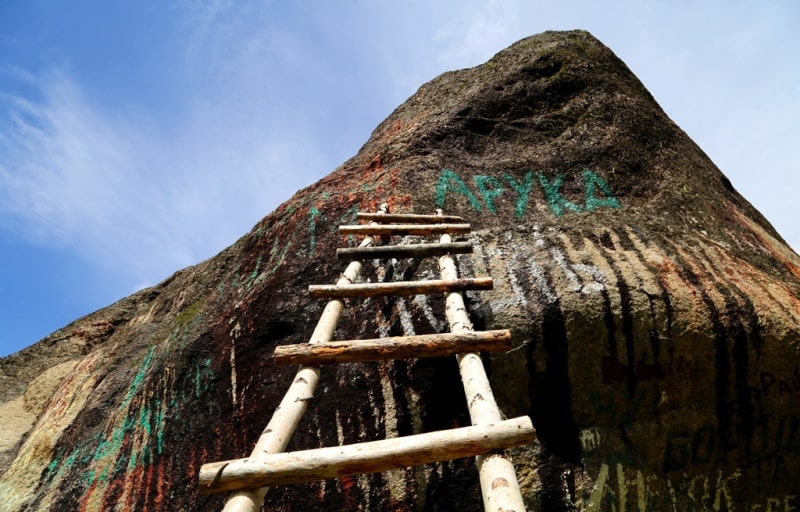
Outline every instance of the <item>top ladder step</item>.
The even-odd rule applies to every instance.
[[[395,224],[343,225],[339,226],[339,235],[393,235],[400,236],[410,235],[453,234],[465,234],[470,232],[471,228],[469,224],[459,224],[442,223],[438,224]]]
[[[382,223],[427,223],[457,223],[465,221],[462,217],[449,215],[431,215],[409,214],[390,214],[358,212],[357,219],[375,221]]]

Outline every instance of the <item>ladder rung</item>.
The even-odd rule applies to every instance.
[[[404,281],[372,283],[363,283],[339,286],[335,285],[309,285],[309,295],[314,298],[376,297],[374,296],[428,294],[436,292],[451,292],[471,290],[488,290],[493,288],[493,280],[489,278],[464,278],[452,280]]]
[[[447,254],[464,254],[473,252],[473,248],[471,242],[453,242],[451,243],[436,243],[405,245],[396,245],[369,247],[341,248],[337,249],[337,258],[343,260],[374,259],[399,258],[408,258],[432,256],[437,256]]]
[[[381,224],[359,225],[343,225],[339,226],[339,235],[393,235],[397,236],[416,235],[426,235],[450,233],[451,234],[463,234],[468,233],[472,230],[469,224]]]
[[[303,482],[354,475],[380,472],[443,461],[470,457],[532,442],[535,438],[535,431],[528,416],[524,416],[491,424],[479,425],[348,445],[265,455],[258,463],[242,459],[203,464],[199,473],[200,490],[204,494]]]
[[[436,215],[404,214],[386,214],[359,212],[356,219],[377,221],[383,223],[397,222],[412,223],[440,223],[463,222],[463,218],[459,216],[445,215],[440,216]]]
[[[275,348],[274,357],[275,364],[302,364],[314,366],[329,364],[413,358],[438,357],[471,352],[497,352],[511,349],[511,334],[509,330],[493,330],[486,331],[434,334],[359,340],[350,340],[311,344],[307,343],[279,346]]]

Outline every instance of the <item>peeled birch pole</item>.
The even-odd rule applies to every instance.
[[[440,256],[444,254],[459,254],[470,253],[474,250],[472,244],[468,242],[456,242],[451,244],[429,243],[425,244],[405,245],[382,246],[362,248],[341,248],[337,249],[337,259],[347,259],[351,260],[358,259],[411,258],[434,256]]]
[[[525,507],[513,465],[500,451],[487,455],[480,455],[476,457],[485,511],[523,512]],[[487,376],[479,354],[475,353],[457,354],[456,356],[465,392],[472,424],[496,423],[502,420],[502,415],[497,405]],[[472,331],[472,326],[462,296],[459,292],[451,292],[446,294],[446,314],[451,332]],[[439,266],[442,279],[457,279],[457,269],[452,256],[446,255],[439,258]],[[440,237],[441,243],[449,243],[453,240],[447,233]]]
[[[337,341],[321,344],[300,344],[279,346],[275,348],[273,359],[276,364],[311,364],[316,365],[376,361],[380,360],[437,357],[472,351],[495,352],[511,350],[511,335],[509,330],[493,330],[491,331],[448,333],[369,339]]]
[[[339,235],[384,235],[386,236],[427,235],[449,233],[458,233],[462,234],[469,233],[471,229],[470,224],[452,224],[443,223],[430,225],[420,224],[412,224],[344,225],[339,226]]]
[[[465,220],[460,216],[444,215],[418,214],[389,214],[365,212],[357,212],[357,219],[379,221],[382,223],[392,223],[396,222],[401,223],[460,223]]]
[[[398,281],[369,283],[325,285],[309,285],[309,296],[313,298],[350,297],[368,297],[398,295],[408,295],[429,294],[435,292],[462,291],[467,290],[490,290],[493,286],[492,278],[459,278],[449,279],[418,281]]]
[[[453,460],[488,453],[494,450],[521,445],[531,441],[535,438],[535,431],[528,416],[524,416],[492,424],[479,425],[347,445],[272,454],[257,462],[246,459],[241,459],[204,464],[200,470],[200,488],[202,493],[212,493],[259,486],[288,484],[393,470],[448,460]]]
[[[250,460],[258,461],[268,454],[282,452],[286,447],[293,433],[306,410],[308,400],[312,398],[319,379],[320,371],[318,367],[301,366],[287,392],[260,437],[251,453]],[[308,343],[323,343],[331,340],[344,307],[344,302],[340,299],[334,299],[327,304]],[[259,512],[268,488],[261,488],[239,491],[229,497],[222,512]],[[361,261],[352,261],[336,283],[341,286],[355,282],[362,268]],[[359,245],[366,247],[374,244],[374,238],[367,236]],[[388,209],[388,205],[382,205],[381,210],[385,213]]]

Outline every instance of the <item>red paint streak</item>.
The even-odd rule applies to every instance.
[[[340,477],[339,482],[342,488],[344,496],[345,506],[346,509],[355,509],[359,501],[354,490],[356,486],[354,479],[350,477]]]
[[[78,509],[79,511],[86,510],[88,507],[90,500],[96,489],[98,482],[96,478],[92,483],[90,487],[85,491],[83,495],[83,499],[80,503]]]
[[[800,278],[800,269],[795,261],[791,261],[782,251],[776,249],[777,240],[766,234],[765,230],[756,224],[727,202],[725,203],[728,208],[738,220],[740,224],[753,234],[753,235],[770,254],[774,258],[785,266],[795,277]],[[783,248],[787,254],[792,254],[792,250],[788,247],[784,246]]]
[[[604,384],[619,384],[626,381],[628,373],[628,365],[621,363],[611,356],[604,356],[601,362],[601,366]],[[668,366],[666,370],[657,365],[645,363],[641,358],[635,365],[635,374],[637,381],[643,381],[659,379],[672,374],[671,370]]]

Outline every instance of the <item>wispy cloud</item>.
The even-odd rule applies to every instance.
[[[0,140],[0,220],[38,244],[55,245],[80,253],[89,261],[130,274],[133,281],[151,283],[175,270],[209,256],[229,244],[294,191],[324,173],[313,143],[305,145],[303,111],[292,114],[278,102],[265,101],[258,88],[268,79],[257,63],[266,58],[258,40],[247,35],[229,43],[215,59],[194,61],[189,47],[181,81],[197,80],[168,119],[140,107],[135,96],[124,97],[113,109],[103,108],[86,93],[77,77],[67,69],[50,69],[43,77],[22,73],[36,90],[30,97],[7,94],[0,99],[5,115]],[[213,31],[194,40],[201,52],[221,35]]]
[[[447,69],[476,65],[515,40],[546,29],[587,28],[618,52],[656,95],[669,114],[705,147],[746,196],[747,173],[770,170],[772,185],[782,180],[791,187],[773,187],[777,204],[797,204],[788,194],[799,185],[786,156],[748,160],[753,145],[773,148],[798,142],[797,122],[789,117],[796,102],[783,86],[754,103],[700,108],[703,78],[695,76],[705,63],[690,64],[692,52],[708,44],[713,34],[686,50],[685,39],[699,30],[682,30],[680,16],[669,17],[664,10],[622,1],[616,9],[598,9],[593,2],[575,2],[569,11],[538,2],[421,2],[377,8],[368,3],[282,5],[219,0],[215,2],[185,2],[172,12],[180,16],[168,41],[160,41],[171,69],[147,67],[147,83],[158,83],[168,94],[168,109],[161,108],[167,100],[146,101],[123,87],[100,100],[91,93],[85,76],[67,64],[36,74],[23,69],[10,70],[24,87],[0,97],[0,221],[41,244],[54,244],[82,254],[87,260],[131,274],[131,281],[152,283],[179,268],[210,256],[230,243],[299,188],[318,179],[356,151],[377,123],[421,84]],[[764,24],[743,33],[739,12],[731,39],[757,75],[758,45],[764,44]],[[741,130],[749,130],[749,150],[726,151],[723,146],[741,138]],[[734,84],[716,84],[717,89],[731,90],[731,98],[747,97]],[[695,111],[699,119],[720,119],[719,126],[691,125]],[[645,27],[661,26],[657,43]],[[756,121],[769,117],[780,129]],[[786,235],[798,248],[800,235]],[[797,72],[786,73],[784,80],[797,80]],[[776,133],[786,134],[782,141],[769,140]],[[736,67],[727,61],[717,67]]]

